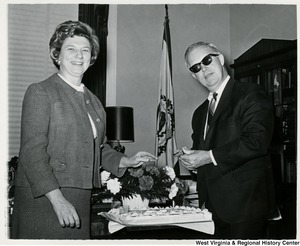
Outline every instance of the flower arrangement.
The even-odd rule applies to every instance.
[[[130,198],[136,195],[140,195],[144,199],[163,199],[167,198],[172,199],[177,195],[178,190],[178,186],[176,180],[176,176],[173,168],[167,166],[162,168],[159,168],[155,166],[143,166],[136,168],[128,168],[124,175],[122,177],[118,178],[110,174],[106,182],[107,186],[107,190],[117,199],[124,198]]]

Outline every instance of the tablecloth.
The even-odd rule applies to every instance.
[[[212,235],[214,234],[215,227],[213,221],[209,221],[205,222],[201,222],[189,223],[169,224],[170,225],[172,225],[181,227],[194,230]],[[123,225],[113,221],[109,221],[108,225],[108,229],[110,233],[113,233],[118,231],[126,227],[126,225]]]

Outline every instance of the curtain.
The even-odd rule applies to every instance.
[[[101,101],[105,108],[106,100],[106,69],[107,49],[108,21],[109,5],[89,4],[79,4],[79,20],[88,24],[94,29],[99,39],[100,47],[100,51],[97,59],[94,65],[89,68],[86,72],[83,78],[83,82]]]

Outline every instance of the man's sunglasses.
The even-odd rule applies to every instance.
[[[210,65],[212,61],[212,56],[219,56],[219,54],[214,53],[210,53],[212,54],[209,54],[203,58],[201,62],[195,64],[191,67],[188,69],[193,73],[198,73],[201,69],[201,64],[205,65],[206,66]]]

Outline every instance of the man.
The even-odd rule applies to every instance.
[[[204,206],[209,209],[212,213],[216,228],[215,237],[221,239],[259,239],[264,237],[264,232],[269,212],[275,208],[272,169],[268,151],[273,131],[273,112],[272,105],[262,88],[254,84],[239,83],[230,78],[224,65],[225,61],[224,57],[212,43],[198,42],[188,47],[185,55],[186,65],[196,79],[209,90],[208,99],[195,110],[192,120],[193,132],[192,136],[193,144],[192,150],[182,148],[183,154],[179,158],[182,164],[190,170],[197,170],[197,185],[200,207]]]

